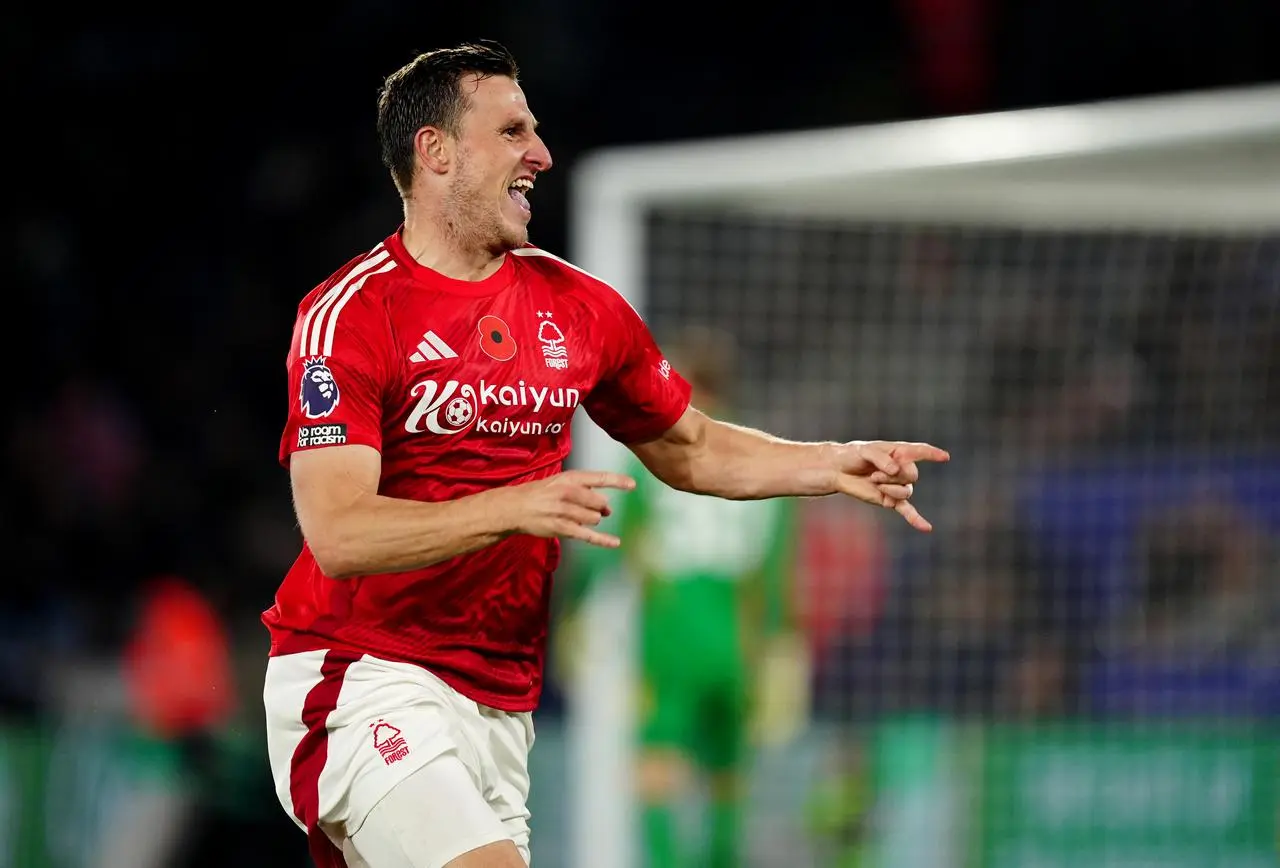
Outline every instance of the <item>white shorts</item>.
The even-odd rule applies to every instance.
[[[510,839],[529,863],[528,754],[534,739],[532,715],[491,709],[466,698],[422,667],[324,650],[269,658],[264,687],[268,754],[278,798],[289,816],[309,835],[312,858],[323,868],[381,868],[372,840],[362,848],[359,831],[377,806],[381,825],[412,828],[412,842],[402,842],[399,864],[416,868],[438,868],[463,853],[489,843]],[[389,794],[413,774],[415,780],[389,799]]]

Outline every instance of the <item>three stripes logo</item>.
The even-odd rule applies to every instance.
[[[416,350],[409,357],[412,362],[419,363],[427,361],[438,361],[444,359],[457,358],[458,354],[442,339],[433,331],[429,330],[423,335],[423,339],[418,343]]]

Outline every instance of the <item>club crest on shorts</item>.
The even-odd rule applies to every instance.
[[[381,719],[369,725],[373,731],[373,745],[383,758],[386,764],[390,765],[406,757],[411,750],[402,736],[401,730]]]
[[[317,419],[329,416],[338,405],[340,397],[338,386],[332,371],[328,366],[326,357],[318,356],[304,361],[299,398],[302,411],[307,418]]]

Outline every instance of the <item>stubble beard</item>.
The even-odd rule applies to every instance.
[[[495,256],[523,246],[528,240],[527,228],[521,226],[515,231],[485,195],[482,185],[470,170],[469,163],[465,158],[460,158],[457,173],[451,183],[445,206],[446,226],[451,239],[462,249],[484,250]]]

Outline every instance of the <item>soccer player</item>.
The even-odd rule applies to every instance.
[[[621,498],[613,515],[603,524],[628,542],[624,549],[593,548],[576,551],[574,597],[603,577],[617,574],[621,554],[628,574],[641,580],[640,678],[640,762],[637,770],[646,865],[655,868],[684,865],[730,868],[738,865],[749,722],[760,703],[774,704],[766,674],[782,674],[786,681],[808,680],[804,668],[777,664],[803,660],[790,604],[795,538],[795,503],[788,498],[736,501],[679,491],[656,481],[636,459],[628,474],[637,480],[636,489]],[[715,330],[688,327],[668,349],[672,360],[690,384],[692,401],[703,413],[730,413],[730,393],[736,354],[731,336]],[[680,846],[676,815],[694,778],[702,778],[708,798],[703,845],[690,849]],[[795,715],[762,715],[777,720]]]
[[[308,834],[313,859],[323,868],[524,868],[529,858],[527,757],[534,735],[530,716],[540,697],[552,575],[564,537],[613,548],[621,541],[596,526],[611,511],[604,489],[631,489],[635,482],[622,474],[561,468],[570,448],[570,422],[579,405],[612,437],[629,446],[652,473],[671,487],[733,499],[842,494],[892,509],[921,531],[930,527],[910,502],[919,462],[947,460],[946,452],[928,444],[891,442],[795,443],[713,420],[690,405],[688,385],[663,357],[637,313],[606,283],[528,243],[529,191],[553,162],[518,82],[517,64],[505,47],[483,41],[424,53],[387,77],[377,99],[377,128],[384,162],[403,200],[403,222],[389,236],[342,266],[301,301],[288,355],[289,411],[278,454],[288,469],[304,547],[263,617],[272,641],[263,690],[269,757],[281,805]]]

